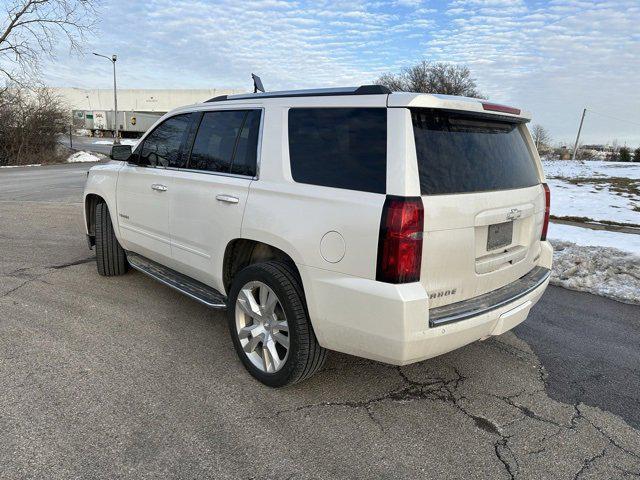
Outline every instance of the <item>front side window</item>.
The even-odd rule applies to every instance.
[[[386,193],[386,170],[387,118],[386,108],[291,108],[289,112],[288,126],[289,136],[289,151],[292,176],[295,182],[376,193]]]
[[[171,167],[180,168],[185,166],[186,157],[182,153],[182,147],[185,143],[187,138],[191,119],[191,114],[182,114],[171,117],[163,122],[150,133],[145,139],[140,149],[137,163],[143,166],[158,167]]]

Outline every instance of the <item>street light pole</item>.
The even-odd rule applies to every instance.
[[[114,100],[114,128],[115,126],[114,135],[114,145],[120,144],[119,137],[118,118],[117,95],[116,72],[116,67],[117,55],[114,54],[110,57],[93,52],[93,54],[100,57],[105,58],[111,62],[113,66],[113,78]]]

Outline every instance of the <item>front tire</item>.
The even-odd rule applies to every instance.
[[[108,208],[106,203],[100,203],[96,205],[95,216],[95,237],[97,268],[99,274],[103,276],[111,276],[122,275],[126,273],[128,269],[128,264],[125,251],[121,246],[116,238]]]
[[[240,360],[251,375],[262,383],[271,387],[282,387],[305,380],[321,369],[326,360],[327,351],[319,345],[309,320],[302,286],[294,269],[287,264],[277,261],[269,261],[248,266],[238,273],[233,281],[228,301],[228,324],[233,343]]]

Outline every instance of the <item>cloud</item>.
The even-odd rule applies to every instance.
[[[469,64],[482,89],[493,99],[526,107],[559,138],[569,138],[575,129],[576,117],[585,105],[640,123],[640,90],[637,78],[640,71],[640,5],[637,0],[535,0],[455,0],[444,6],[432,0],[313,0],[246,0],[240,3],[235,0],[148,0],[144,2],[104,0],[97,29],[87,39],[86,52],[118,53],[119,84],[126,88],[250,88],[250,72],[260,73],[267,89],[367,84],[383,72],[396,70],[423,59]],[[92,57],[72,57],[61,47],[56,61],[46,64],[46,80],[49,84],[109,88],[111,81],[109,66]],[[584,128],[588,141],[603,141],[614,136],[640,144],[640,133],[629,125],[594,120]]]
[[[578,116],[585,105],[598,106],[625,118],[640,120],[640,92],[636,78],[640,68],[640,43],[637,34],[640,17],[640,5],[634,0],[623,0],[615,2],[553,1],[538,8],[497,0],[454,1],[456,9],[447,11],[449,29],[436,33],[426,42],[425,56],[433,59],[469,63],[484,92],[497,100],[519,104],[533,111],[535,120],[548,126],[558,139],[569,139],[574,135]],[[613,123],[594,118],[585,127],[585,138],[601,142],[615,138],[624,138],[635,144],[640,143],[640,133],[637,128],[623,122]],[[492,8],[503,2],[504,8]]]

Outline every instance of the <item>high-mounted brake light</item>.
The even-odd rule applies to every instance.
[[[424,211],[421,197],[409,197],[387,196],[383,209],[380,228],[376,280],[391,283],[407,283],[419,281],[421,268],[424,218]]]
[[[493,111],[512,114],[516,115],[520,115],[521,110],[516,108],[498,104],[482,102],[483,109],[487,111]]]
[[[549,222],[550,212],[550,191],[549,187],[546,183],[542,183],[545,195],[545,208],[543,225],[541,235],[541,239],[542,241],[546,240]]]

